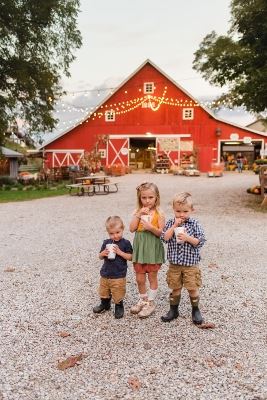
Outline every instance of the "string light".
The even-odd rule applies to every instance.
[[[86,107],[71,105],[65,101],[64,103],[56,102],[55,105],[59,108],[54,112],[58,113],[63,112],[63,113],[70,112],[78,112],[87,114],[86,123],[88,123],[89,119],[95,120],[96,118],[100,119],[105,116],[106,112],[112,112],[116,115],[123,115],[136,109],[139,107],[150,108],[150,110],[154,112],[158,111],[162,104],[174,107],[178,107],[189,108],[202,106],[211,108],[215,111],[221,110],[240,111],[244,112],[244,109],[241,110],[234,107],[232,103],[226,100],[218,100],[199,102],[191,99],[187,99],[170,97],[166,97],[168,88],[166,85],[161,96],[149,94],[143,96],[112,103],[107,103],[98,107]],[[82,124],[81,119],[80,118],[62,122],[60,124],[64,125],[68,124],[67,128],[71,127],[73,123]],[[97,91],[97,96],[100,96],[100,90],[108,90],[112,88],[106,88],[104,89],[91,90],[93,91]],[[138,86],[138,92],[143,92],[139,84]],[[128,94],[128,90],[124,90],[124,94]],[[86,92],[84,90],[76,93]],[[96,111],[98,109],[103,111]],[[93,110],[96,110],[94,113]]]

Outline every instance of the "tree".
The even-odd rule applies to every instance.
[[[194,54],[193,68],[199,72],[208,81],[212,84],[222,87],[227,84],[227,93],[223,95],[217,100],[217,104],[223,101],[228,105],[237,106],[243,106],[249,111],[257,113],[266,113],[267,107],[267,0],[231,0],[231,27],[227,36],[219,36],[213,31],[205,37],[201,43],[199,48]]]
[[[79,0],[47,0],[43,1],[29,0],[2,0],[0,4],[0,134],[5,132],[15,118],[21,118],[26,121],[31,132],[38,132],[53,129],[57,121],[52,114],[54,103],[63,93],[60,83],[61,75],[69,76],[69,67],[74,58],[73,51],[81,46],[81,35],[76,26],[76,21],[79,8]]]

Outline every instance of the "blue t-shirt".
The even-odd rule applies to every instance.
[[[115,260],[111,260],[106,257],[104,258],[104,262],[101,268],[100,273],[101,276],[107,278],[125,278],[127,271],[127,260],[116,254]],[[118,246],[120,250],[126,253],[132,254],[133,251],[132,246],[129,240],[123,238],[116,242],[111,239],[105,239],[102,245],[100,252],[101,252],[105,249],[107,244],[114,244]]]

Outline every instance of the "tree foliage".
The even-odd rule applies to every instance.
[[[62,93],[60,82],[62,73],[69,77],[69,67],[74,58],[73,51],[81,46],[81,35],[76,26],[76,21],[79,8],[79,0],[47,0],[43,1],[31,0],[1,0],[0,5],[0,133],[5,132],[10,122],[16,118],[21,118],[27,122],[31,131],[38,131],[52,129],[56,122],[52,114],[54,103]]]
[[[257,113],[264,113],[267,109],[267,0],[232,0],[231,5],[231,26],[227,36],[219,36],[213,31],[204,38],[194,55],[193,68],[199,72],[210,83],[221,87],[227,84],[227,93],[222,96],[217,100],[224,100],[229,104],[236,106],[243,106],[248,110]]]

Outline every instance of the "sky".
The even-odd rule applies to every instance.
[[[218,96],[224,91],[220,88],[213,87],[201,77],[201,75],[192,69],[194,54],[204,37],[214,29],[218,35],[225,35],[230,27],[230,0],[136,0],[132,1],[126,0],[99,0],[98,2],[90,0],[81,0],[80,11],[78,19],[78,26],[82,34],[83,44],[81,48],[75,52],[76,59],[70,67],[71,78],[62,78],[62,86],[69,94],[58,104],[56,116],[60,121],[57,131],[63,131],[74,125],[89,113],[91,108],[95,106],[111,92],[104,88],[115,88],[141,65],[146,59],[150,59],[154,63],[195,98],[200,101],[206,100],[210,101]],[[222,110],[216,115],[229,121],[243,125],[251,122],[256,118],[241,110]]]

